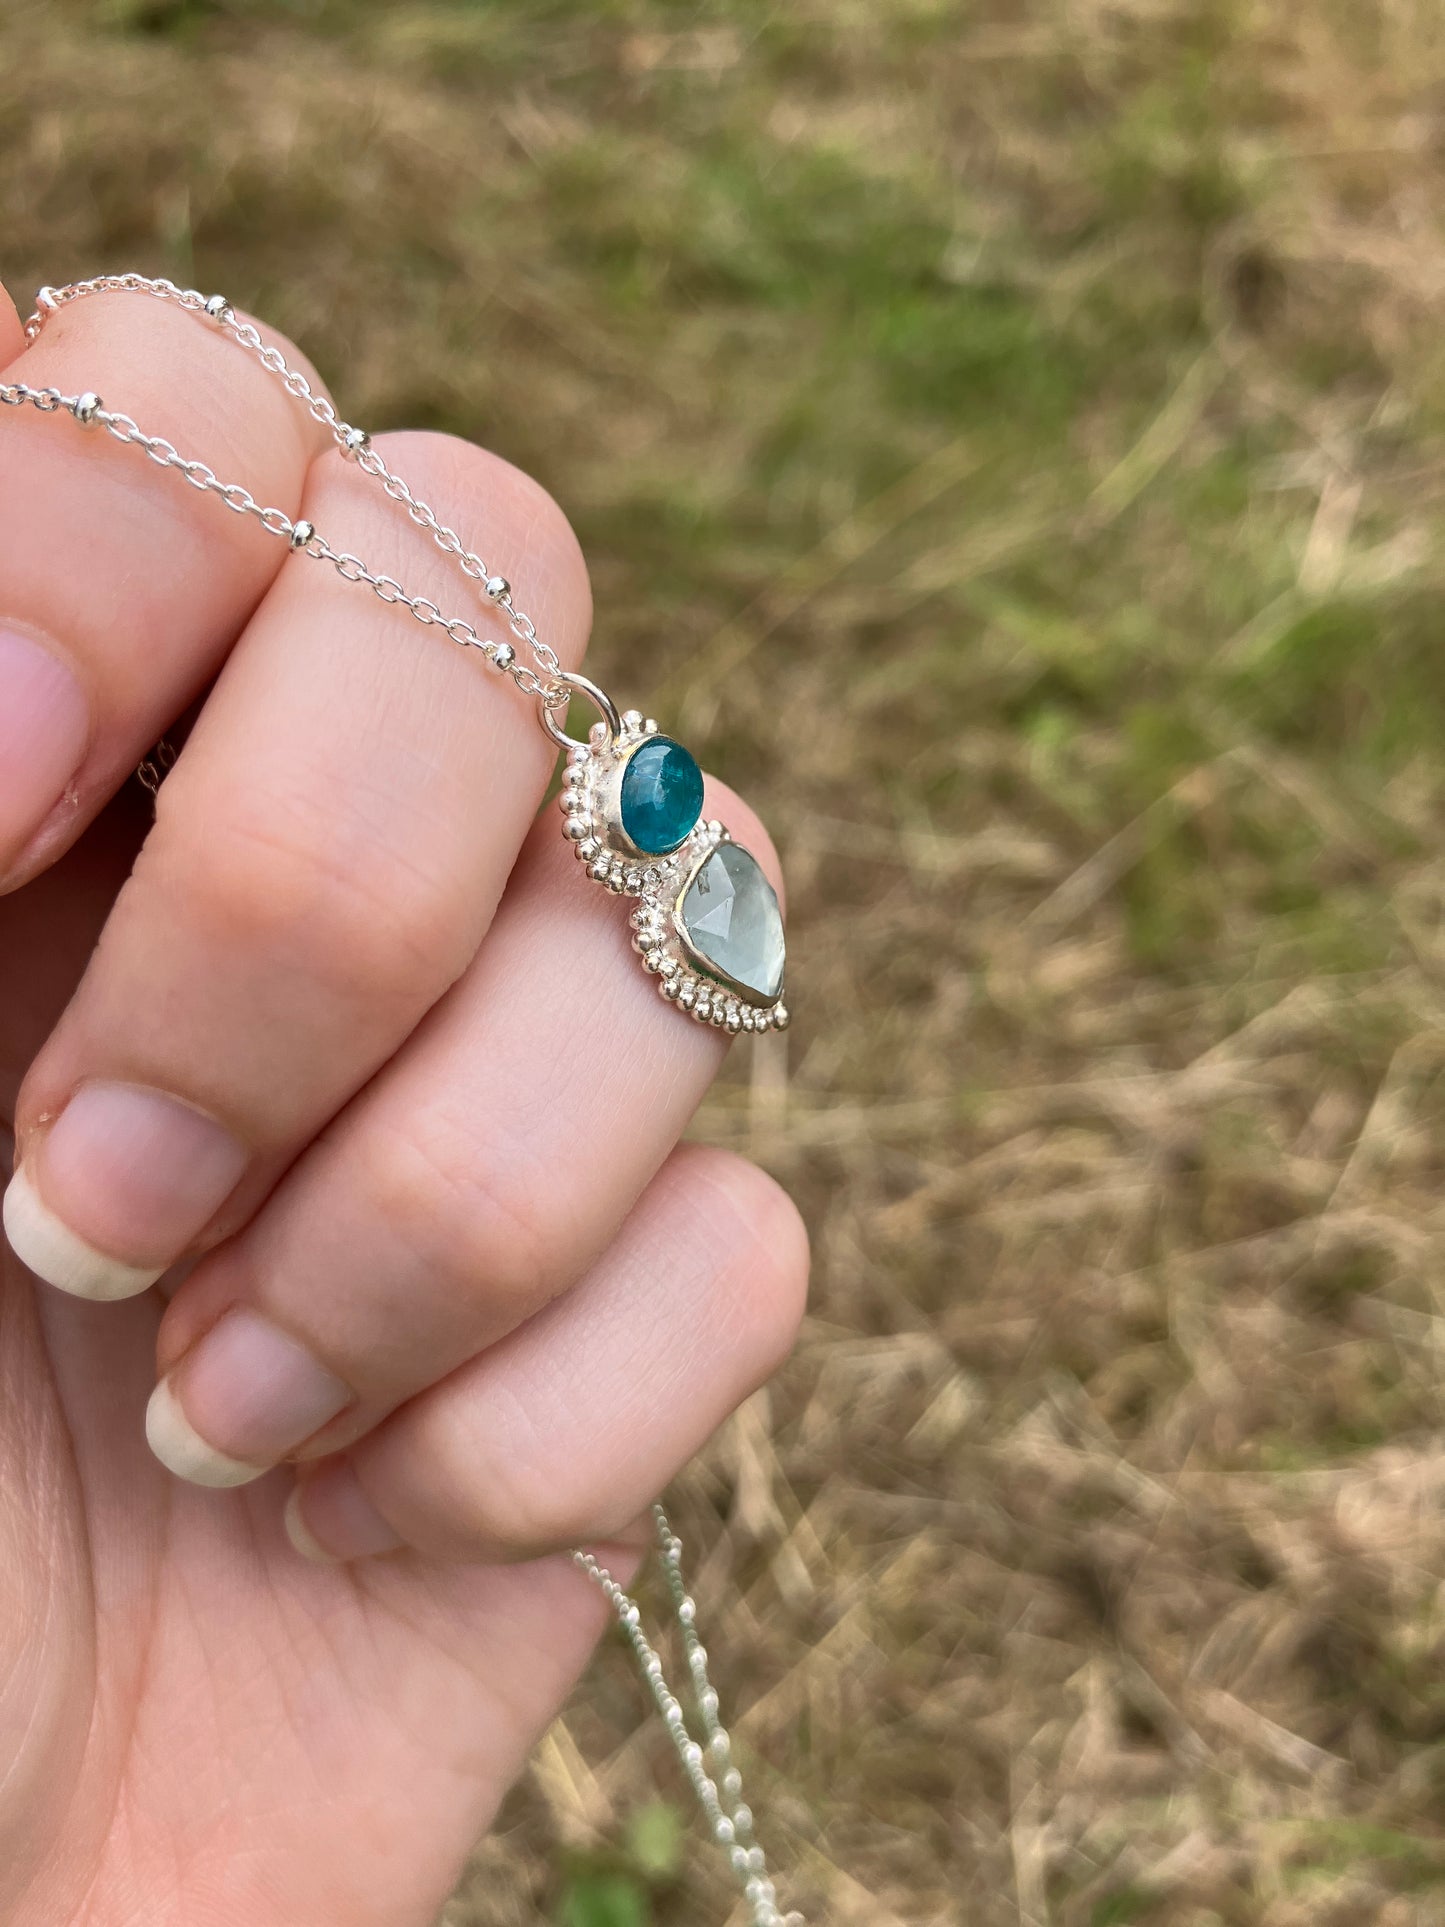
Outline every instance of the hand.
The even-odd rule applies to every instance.
[[[0,1098],[18,1144],[0,1291],[0,1914],[12,1927],[424,1923],[584,1662],[606,1608],[558,1548],[625,1540],[650,1499],[790,1345],[805,1288],[805,1242],[792,1206],[741,1160],[676,1143],[725,1046],[663,1005],[629,951],[624,908],[582,880],[552,820],[533,823],[552,761],[529,704],[478,661],[97,432],[7,409],[0,432]],[[12,307],[0,301],[0,364],[28,383],[86,390],[449,609],[466,608],[462,578],[261,368],[197,319],[144,297],[110,294],[67,307],[27,352]],[[587,576],[567,523],[539,487],[494,457],[442,437],[405,434],[382,443],[393,464],[511,576],[543,634],[575,665],[589,624]],[[128,776],[150,745],[202,695],[199,717],[155,812]],[[715,789],[707,802],[776,874],[769,845],[743,804]]]

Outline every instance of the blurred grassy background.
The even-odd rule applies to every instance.
[[[600,673],[688,734],[770,816],[791,869],[794,1030],[738,1057],[700,1128],[761,1158],[796,1190],[816,1234],[815,1310],[796,1360],[685,1479],[677,1508],[776,1858],[813,1923],[1414,1927],[1445,1921],[1445,1431],[1441,1421],[1445,997],[1445,652],[1445,18],[1435,0],[697,0],[352,0],[8,0],[0,30],[0,159],[11,286],[133,265],[232,294],[301,340],[360,420],[448,426],[533,469],[571,512],[595,569]],[[444,1916],[449,1926],[678,1927],[730,1917],[620,1651],[606,1653]]]

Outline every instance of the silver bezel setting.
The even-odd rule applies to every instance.
[[[619,800],[622,771],[633,752],[659,730],[655,721],[631,710],[623,714],[621,733],[613,739],[603,724],[595,726],[589,743],[569,750],[559,802],[564,833],[590,878],[612,894],[637,899],[631,918],[633,946],[645,970],[657,980],[659,994],[695,1020],[734,1035],[785,1029],[790,1019],[781,990],[775,999],[764,999],[721,973],[691,946],[683,930],[679,905],[697,869],[718,846],[733,839],[718,820],[701,820],[677,849],[662,857],[639,852],[621,829]]]
[[[623,821],[621,796],[626,767],[638,750],[661,733],[655,720],[641,717],[638,712],[626,712],[622,718],[622,734],[610,740],[602,730],[595,732],[599,739],[588,751],[591,810],[595,833],[612,854],[644,868],[667,861],[673,853],[655,854],[642,850],[627,834]]]

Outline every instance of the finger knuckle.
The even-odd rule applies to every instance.
[[[420,1255],[446,1294],[472,1308],[471,1324],[483,1321],[499,1334],[533,1309],[548,1296],[548,1235],[546,1193],[541,1183],[527,1181],[519,1146],[496,1152],[478,1145],[473,1134],[444,1121],[411,1119],[405,1129],[381,1128],[371,1135],[361,1155],[362,1175],[372,1210],[389,1239]]]
[[[342,999],[364,1004],[390,1019],[397,1005],[409,1013],[429,1003],[470,961],[461,921],[444,878],[400,850],[373,842],[358,856],[349,838],[315,806],[275,796],[251,799],[230,817],[223,837],[211,837],[187,865],[187,910],[215,955],[263,953],[274,971],[292,973]],[[189,828],[182,826],[181,841],[190,841]],[[173,826],[163,818],[162,835]]]
[[[440,1506],[439,1529],[453,1546],[503,1562],[526,1561],[592,1537],[605,1537],[624,1528],[638,1508],[604,1482],[595,1467],[569,1454],[564,1460],[512,1389],[500,1384],[490,1393],[485,1411],[468,1404],[437,1404],[412,1444],[418,1462],[427,1465]],[[476,1478],[478,1464],[487,1466],[486,1480]]]

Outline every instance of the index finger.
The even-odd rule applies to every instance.
[[[0,411],[0,875],[0,889],[13,888],[61,853],[212,676],[288,553],[252,512],[219,513],[220,503],[240,506],[214,485],[238,483],[252,503],[295,515],[312,456],[324,445],[328,432],[222,330],[168,299],[136,292],[100,292],[66,303],[0,373],[15,405]],[[67,410],[36,411],[16,386],[74,397],[90,390],[137,429],[121,446],[115,425],[84,425]],[[0,341],[20,332],[11,312],[0,324]]]

